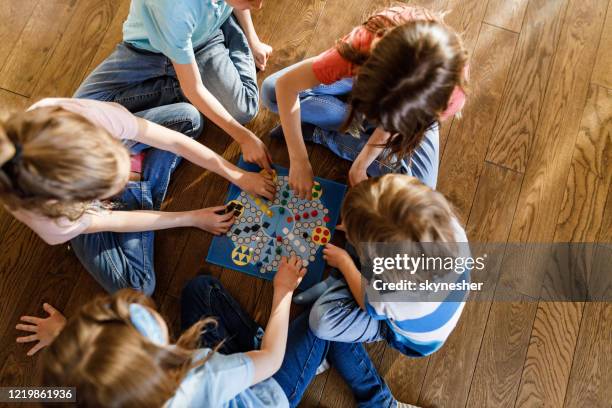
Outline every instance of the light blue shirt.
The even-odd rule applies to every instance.
[[[289,402],[280,385],[272,378],[251,386],[253,375],[253,361],[243,353],[224,355],[216,352],[202,365],[191,370],[183,380],[173,398],[168,401],[164,408],[187,408],[191,407],[224,408],[289,408]],[[201,349],[197,358],[202,359],[212,351],[208,349]]]
[[[232,7],[222,0],[132,0],[128,17],[123,26],[123,40],[138,48],[153,52],[162,53],[178,64],[188,64],[195,60],[194,49],[208,41],[227,19],[233,11]]]

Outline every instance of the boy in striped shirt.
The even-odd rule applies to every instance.
[[[372,284],[374,279],[384,278],[388,281],[399,282],[407,278],[416,281],[469,282],[469,269],[464,267],[458,272],[454,268],[446,274],[422,269],[409,273],[392,268],[383,274],[375,275],[365,267],[361,273],[356,260],[344,249],[328,243],[323,252],[328,264],[340,271],[343,279],[328,278],[324,283],[326,289],[313,306],[310,315],[310,327],[318,338],[342,342],[370,342],[383,340],[403,354],[416,357],[429,355],[441,347],[456,325],[463,309],[467,291],[452,291],[448,293],[421,293],[416,299],[404,291],[377,291]],[[359,253],[357,258],[365,261],[383,255],[380,248],[418,248],[427,255],[440,254],[431,248],[442,248],[450,260],[470,255],[466,235],[444,196],[413,177],[397,174],[389,174],[378,178],[371,178],[352,188],[346,196],[342,209],[342,220],[347,239]]]

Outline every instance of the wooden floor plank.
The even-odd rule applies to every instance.
[[[607,13],[604,25],[604,30],[599,43],[598,53],[592,77],[592,82],[612,90],[612,47],[609,45],[612,44],[612,1],[610,1],[608,5]]]
[[[23,30],[30,18],[39,0],[26,0],[17,2],[14,1],[4,2],[2,8],[0,8],[0,20],[2,23],[0,26],[0,71],[2,69],[19,38]]]
[[[32,92],[34,97],[59,96],[71,96],[83,79],[85,71],[89,66],[98,49],[97,45],[102,42],[110,24],[120,4],[120,0],[99,0],[95,2],[83,1],[79,2],[72,19],[44,70],[40,71],[40,77],[37,85]],[[66,65],[65,61],[72,61]]]
[[[612,303],[606,302],[586,303],[583,320],[573,362],[571,373],[563,407],[569,408],[588,407],[597,408],[608,408],[612,399],[612,346],[612,332],[610,328],[612,324]]]
[[[489,0],[489,1],[484,21],[489,24],[515,32],[520,32],[521,30],[527,6],[529,2],[528,0]]]
[[[26,96],[30,96],[41,79],[41,75],[49,59],[54,52],[76,9],[81,2],[73,0],[50,0],[46,1],[39,1],[13,49],[0,72],[0,87]]]
[[[5,90],[0,88],[0,111],[5,113],[17,111],[26,108],[30,103],[30,99],[21,95],[16,94]]]
[[[460,219],[463,224],[467,221],[485,157],[490,135],[500,102],[516,39],[517,34],[484,24],[472,60],[472,81],[478,85],[470,97],[470,102],[464,110],[462,119],[454,121],[448,144],[441,161],[438,189],[446,195],[456,207]],[[489,49],[499,49],[498,53],[491,54]]]
[[[526,11],[524,27],[520,34],[515,54],[511,63],[508,82],[503,95],[502,106],[496,121],[487,160],[517,171],[524,172],[540,117],[539,112],[545,104],[545,93],[552,66],[554,53],[557,47],[560,30],[566,7],[567,1],[532,0],[529,4]]]

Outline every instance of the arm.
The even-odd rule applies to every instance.
[[[180,85],[186,97],[200,112],[232,137],[235,141],[239,143],[246,161],[257,163],[262,168],[270,169],[271,162],[269,152],[263,143],[258,137],[235,120],[217,99],[205,87],[202,82],[196,62],[194,61],[188,64],[183,64],[173,63]]]
[[[275,192],[275,183],[269,175],[247,172],[237,167],[202,144],[180,133],[143,119],[139,119],[139,134],[135,140],[162,150],[170,151],[203,168],[218,174],[249,193],[272,200]]]
[[[258,69],[265,71],[267,61],[273,51],[272,47],[265,43],[261,42],[255,30],[252,20],[250,10],[242,10],[234,9],[233,13],[245,34],[251,50],[255,59],[255,63]]]
[[[350,290],[357,303],[361,309],[365,310],[365,299],[362,283],[362,276],[349,254],[344,250],[332,244],[327,244],[323,250],[324,258],[329,265],[338,269],[343,275],[348,284]]]
[[[381,154],[384,149],[381,145],[385,145],[390,138],[391,134],[380,127],[378,127],[374,132],[367,143],[354,161],[349,172],[349,182],[351,186],[354,186],[367,178],[367,169],[376,158]]]
[[[274,290],[272,310],[268,321],[260,350],[250,351],[245,354],[252,359],[254,367],[253,384],[256,384],[270,377],[279,370],[282,364],[286,348],[291,300],[293,292],[298,286],[306,272],[300,259],[294,256],[288,260],[284,257],[274,280]]]
[[[311,198],[311,191],[314,177],[308,156],[301,129],[301,120],[299,94],[303,90],[311,88],[321,83],[316,77],[312,68],[313,58],[304,61],[278,78],[276,85],[276,93],[278,106],[282,127],[288,147],[291,166],[290,165],[289,183],[291,188],[297,193],[300,198]]]

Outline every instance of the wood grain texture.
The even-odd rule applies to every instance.
[[[464,225],[467,220],[480,175],[491,133],[503,91],[503,85],[507,75],[511,57],[516,41],[516,34],[488,25],[484,24],[472,58],[471,81],[480,85],[470,96],[470,103],[464,108],[463,119],[454,121],[448,143],[445,150],[440,167],[440,180],[437,188],[446,195],[456,207],[460,220]],[[491,54],[489,49],[499,49],[498,53]]]
[[[57,45],[70,22],[79,3],[77,0],[50,0],[48,1],[39,1],[32,15],[7,59],[0,74],[0,87],[30,97],[41,78],[41,73],[56,49]],[[69,40],[74,41],[75,37]]]
[[[489,24],[519,33],[521,30],[526,9],[529,2],[528,0],[489,0],[484,21]]]
[[[503,97],[502,107],[496,121],[487,160],[520,172],[524,172],[540,117],[540,111],[544,105],[545,95],[555,53],[567,3],[563,1],[534,0],[530,2],[526,10],[525,29],[520,33],[516,51],[510,66],[511,69]]]
[[[8,59],[9,55],[19,38],[22,31],[30,19],[31,15],[39,0],[25,0],[17,2],[4,2],[2,8],[0,8],[0,21],[2,21],[2,25],[0,25],[0,71]]]
[[[599,42],[598,53],[595,64],[592,77],[592,82],[599,85],[612,89],[612,18],[612,0],[608,5],[607,13],[603,32]]]
[[[569,408],[588,407],[599,408],[608,408],[612,399],[612,345],[612,332],[610,328],[612,324],[612,303],[606,302],[599,303],[587,303],[584,310],[584,315],[576,348],[568,386],[563,407]]]

